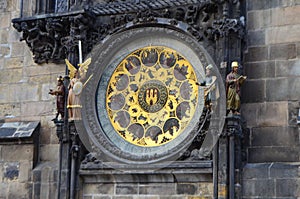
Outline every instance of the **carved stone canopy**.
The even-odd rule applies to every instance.
[[[84,56],[92,50],[93,46],[103,40],[106,36],[135,27],[144,26],[164,26],[180,28],[182,31],[187,33],[206,46],[209,52],[214,52],[215,41],[222,37],[226,36],[230,33],[235,33],[242,38],[243,34],[243,22],[236,13],[239,13],[239,1],[235,0],[166,0],[162,1],[150,0],[128,0],[126,1],[113,1],[105,3],[97,3],[94,5],[88,2],[84,2],[79,6],[72,6],[77,10],[63,13],[40,15],[27,18],[18,18],[12,20],[13,24],[17,31],[22,32],[21,40],[25,41],[33,53],[34,62],[38,63],[51,62],[58,63],[65,59],[72,53],[78,56],[78,39],[84,44],[82,50]],[[228,5],[236,8],[234,13],[228,13]]]

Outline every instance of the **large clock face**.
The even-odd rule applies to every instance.
[[[205,99],[207,95],[207,88],[201,84],[206,81],[205,67],[213,62],[203,47],[196,41],[188,35],[173,29],[158,27],[143,27],[130,29],[114,35],[95,46],[90,56],[92,60],[87,76],[93,76],[85,86],[81,95],[82,109],[82,123],[78,128],[82,128],[79,135],[88,135],[82,139],[87,148],[99,155],[98,158],[104,161],[115,161],[137,165],[164,162],[177,159],[193,142],[202,130],[207,113],[205,105]],[[217,99],[225,99],[223,89],[214,89],[214,91],[223,91],[212,95],[217,101],[212,103],[217,107],[222,103]],[[214,85],[208,88],[219,88],[217,84],[223,80],[215,69],[213,74],[217,80]],[[223,118],[215,108],[212,117],[215,125],[218,118]],[[211,129],[219,128],[215,126]],[[212,133],[217,132],[213,129]]]
[[[172,141],[187,127],[195,112],[198,101],[198,94],[199,96],[196,74],[193,67],[187,59],[178,52],[173,49],[162,46],[149,46],[137,50],[130,53],[118,64],[111,77],[106,92],[106,108],[109,119],[116,133],[126,141],[135,145],[145,147],[150,147],[162,145]],[[203,95],[200,99],[204,99]]]

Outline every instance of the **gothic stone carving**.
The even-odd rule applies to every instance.
[[[85,45],[82,50],[84,55],[90,52],[94,45],[110,34],[135,26],[143,26],[151,24],[157,24],[168,25],[182,28],[183,31],[187,32],[208,47],[212,46],[215,40],[231,31],[238,32],[242,35],[243,24],[239,18],[229,18],[226,9],[229,3],[228,1],[212,0],[191,0],[179,1],[174,0],[164,1],[143,0],[141,1],[116,1],[92,5],[87,2],[83,11],[73,11],[68,13],[54,14],[43,16],[39,16],[22,19],[13,19],[13,25],[22,35],[21,40],[25,40],[33,53],[35,62],[37,63],[52,62],[61,62],[66,58],[69,53],[76,53],[77,44],[79,39],[82,40]],[[239,3],[235,0],[232,4],[238,7]],[[222,9],[225,15],[219,14]],[[212,52],[213,48],[208,50]]]

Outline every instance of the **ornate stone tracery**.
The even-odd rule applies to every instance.
[[[229,18],[227,9],[229,1],[203,0],[199,0],[177,1],[173,0],[165,1],[149,1],[144,0],[140,1],[113,1],[106,3],[100,3],[93,5],[87,2],[82,2],[80,6],[72,6],[79,8],[75,11],[67,13],[60,13],[34,17],[14,19],[13,22],[14,27],[22,34],[21,40],[25,41],[33,52],[35,63],[54,62],[60,62],[66,58],[70,52],[73,52],[78,40],[82,40],[85,45],[82,50],[84,55],[89,53],[95,44],[101,41],[108,35],[133,27],[155,24],[158,25],[179,27],[188,33],[208,47],[214,44],[215,41],[231,32],[237,32],[242,36],[243,24],[239,18]],[[234,1],[229,3],[238,6],[240,1]],[[223,15],[218,11],[223,9]],[[210,49],[212,53],[214,49]]]

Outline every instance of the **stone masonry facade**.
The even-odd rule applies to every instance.
[[[57,76],[64,74],[64,67],[60,65],[50,64],[38,65],[33,62],[32,55],[28,47],[25,42],[20,42],[20,35],[12,26],[11,20],[20,16],[20,0],[1,0],[0,3],[0,100],[0,122],[39,121],[41,124],[40,135],[39,162],[37,166],[33,169],[33,153],[34,149],[32,144],[22,144],[22,142],[5,142],[1,141],[0,148],[0,199],[6,199],[10,198],[27,199],[37,194],[43,198],[54,198],[50,196],[55,190],[57,181],[55,168],[57,168],[58,146],[58,141],[55,126],[51,120],[56,112],[55,107],[55,97],[48,95],[49,88],[55,88]]]
[[[244,73],[248,78],[242,89],[242,115],[246,119],[250,134],[247,150],[247,163],[243,170],[243,181],[242,186],[244,199],[276,199],[298,199],[300,195],[300,161],[299,126],[297,126],[296,119],[300,105],[300,0],[247,0],[247,47],[244,53]],[[51,120],[55,113],[55,97],[48,95],[49,89],[55,87],[57,77],[64,74],[64,66],[50,63],[37,66],[33,61],[31,52],[25,42],[19,42],[20,36],[12,26],[11,19],[20,17],[20,0],[0,0],[0,120],[5,122],[28,121],[37,121],[41,122],[40,137],[40,153],[38,165],[33,169],[33,146],[26,144],[0,142],[0,199],[25,198],[52,198],[56,190],[58,155],[59,147],[55,126]],[[175,183],[153,184],[129,184],[87,184],[80,192],[83,199],[189,199],[212,198],[213,187],[211,183]],[[30,4],[25,7],[23,14],[32,13]]]
[[[273,0],[252,0],[247,2],[247,48],[245,52],[244,72],[249,77],[243,88],[243,99],[242,112],[247,121],[247,125],[250,130],[248,153],[248,163],[244,169],[243,194],[244,198],[300,198],[299,147],[299,128],[296,121],[299,107],[300,92],[299,88],[300,82],[300,0],[283,1]]]

